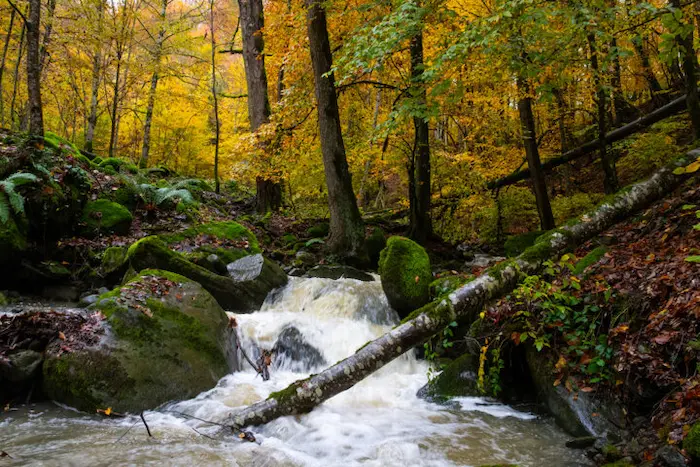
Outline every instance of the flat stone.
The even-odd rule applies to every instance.
[[[226,267],[231,278],[236,281],[239,282],[247,281],[255,279],[259,276],[262,270],[264,259],[261,254],[256,254],[243,257],[236,261],[228,264]]]

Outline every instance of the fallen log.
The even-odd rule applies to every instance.
[[[655,174],[647,180],[633,185],[622,191],[590,213],[581,217],[578,223],[551,230],[540,237],[535,244],[518,257],[490,268],[478,278],[452,293],[448,298],[433,302],[415,311],[391,331],[368,343],[354,354],[318,374],[292,384],[285,389],[271,394],[267,399],[230,415],[232,425],[238,428],[267,423],[279,417],[308,412],[324,401],[348,389],[375,371],[442,330],[452,321],[457,320],[466,324],[474,321],[487,303],[504,295],[513,290],[524,276],[536,273],[542,269],[545,260],[558,257],[568,250],[592,238],[636,211],[649,205],[677,187],[692,174],[674,175],[674,168],[687,165],[699,156],[696,150]]]
[[[686,107],[686,96],[684,95],[628,124],[614,130],[606,134],[605,139],[607,145],[625,138],[653,124],[683,111]],[[600,143],[598,139],[588,142],[557,157],[543,162],[541,166],[544,171],[550,171],[554,168],[593,152],[600,148]],[[495,189],[510,185],[529,178],[530,176],[530,168],[525,168],[502,178],[487,183],[487,188],[491,189]]]

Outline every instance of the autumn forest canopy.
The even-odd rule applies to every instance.
[[[332,244],[357,247],[360,210],[365,213],[390,209],[407,213],[409,235],[422,243],[433,234],[450,241],[501,241],[508,235],[549,228],[596,205],[604,195],[646,175],[679,153],[700,131],[700,116],[696,88],[695,27],[700,25],[697,3],[627,1],[623,2],[455,1],[220,1],[197,2],[137,0],[11,1],[0,10],[4,44],[0,66],[0,125],[32,134],[51,132],[72,143],[88,157],[116,157],[143,168],[164,167],[184,175],[203,178],[256,195],[259,212],[282,208],[299,216],[331,217]],[[640,134],[636,127],[624,138],[612,141],[604,135],[660,109],[664,113]],[[500,179],[521,170],[530,170],[514,184]],[[684,103],[664,112],[664,107],[687,94]],[[575,155],[561,165],[557,158],[574,150]]]

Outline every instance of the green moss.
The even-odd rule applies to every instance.
[[[47,130],[44,135],[44,140],[46,144],[53,148],[67,151],[77,156],[80,155],[80,150],[71,142]]]
[[[447,275],[434,280],[430,285],[430,291],[431,299],[434,299],[447,296],[465,284],[473,280],[474,276],[467,277],[458,275]]]
[[[298,240],[296,236],[290,233],[286,233],[282,238],[282,242],[283,241],[285,245],[290,245],[294,244]]]
[[[257,239],[251,231],[239,223],[232,221],[225,222],[212,222],[196,226],[174,234],[166,235],[162,235],[161,238],[165,243],[170,244],[181,242],[187,239],[193,238],[199,235],[208,235],[215,238],[232,241],[247,241],[249,245],[248,253],[255,254],[261,252]]]
[[[636,465],[625,460],[619,460],[614,462],[604,464],[602,467],[633,467]]]
[[[104,199],[100,199],[87,203],[83,212],[82,221],[86,226],[86,233],[92,233],[96,232],[111,233],[126,235],[130,228],[133,217],[127,208],[117,203]]]
[[[93,164],[94,164],[98,166],[103,162],[103,159],[99,156],[97,156],[92,159]]]
[[[100,161],[99,163],[99,167],[105,169],[108,167],[112,167],[112,169],[116,172],[117,170],[118,172],[123,163],[125,162],[120,159],[112,157]]]
[[[429,383],[427,393],[428,397],[444,400],[454,397],[473,396],[479,394],[477,383],[477,373],[479,366],[478,356],[467,354],[463,354],[445,367],[440,375]]]
[[[5,295],[1,292],[0,293],[0,306],[6,306],[10,303],[9,302]]]
[[[329,234],[330,227],[328,222],[323,222],[311,227],[307,231],[307,236],[314,238],[318,238],[325,237]]]
[[[366,237],[365,244],[371,265],[376,267],[379,262],[381,251],[386,247],[387,243],[384,231],[378,227],[373,229],[370,235]]]
[[[47,272],[50,276],[55,277],[65,277],[70,276],[71,272],[62,264],[58,262],[54,261],[46,261],[41,263],[41,268]]]
[[[409,239],[397,236],[393,236],[388,239],[386,248],[381,252],[379,262],[379,273],[381,277],[382,285],[390,304],[400,315],[408,313],[430,301],[429,288],[432,278],[432,274],[429,257],[426,252],[421,246]]]
[[[607,251],[607,247],[603,246],[599,246],[590,252],[584,257],[579,261],[576,264],[572,273],[577,276],[581,275],[588,267],[596,263],[604,256]]]
[[[104,252],[102,256],[101,265],[102,271],[109,274],[118,270],[125,265],[126,261],[127,247],[109,247]]]
[[[541,231],[534,231],[509,237],[505,242],[504,247],[506,256],[511,257],[517,256],[526,250],[526,249],[534,244],[538,237],[539,237],[544,233]]]
[[[688,433],[683,441],[683,448],[686,452],[695,462],[700,461],[700,422],[696,422],[692,427]]]
[[[493,266],[487,270],[488,274],[495,279],[500,281],[502,278],[502,272],[507,268],[511,267],[517,270],[519,269],[517,261],[514,259],[509,259],[511,260],[506,260],[499,263]]]
[[[0,263],[4,260],[10,260],[27,249],[27,242],[26,238],[19,228],[15,220],[11,216],[5,224],[0,221]]]
[[[452,305],[449,300],[438,300],[430,303],[420,308],[413,311],[409,315],[402,319],[401,324],[408,322],[416,318],[420,315],[424,313],[432,320],[446,324],[454,320],[456,316]]]
[[[297,396],[297,389],[302,388],[314,375],[310,375],[309,377],[303,380],[300,380],[279,391],[273,392],[267,398],[276,400],[281,403],[282,402],[290,401],[293,397]]]

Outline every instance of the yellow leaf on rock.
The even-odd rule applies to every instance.
[[[699,170],[700,168],[700,161],[695,161],[687,166],[686,168],[685,166],[685,173],[693,173]]]

